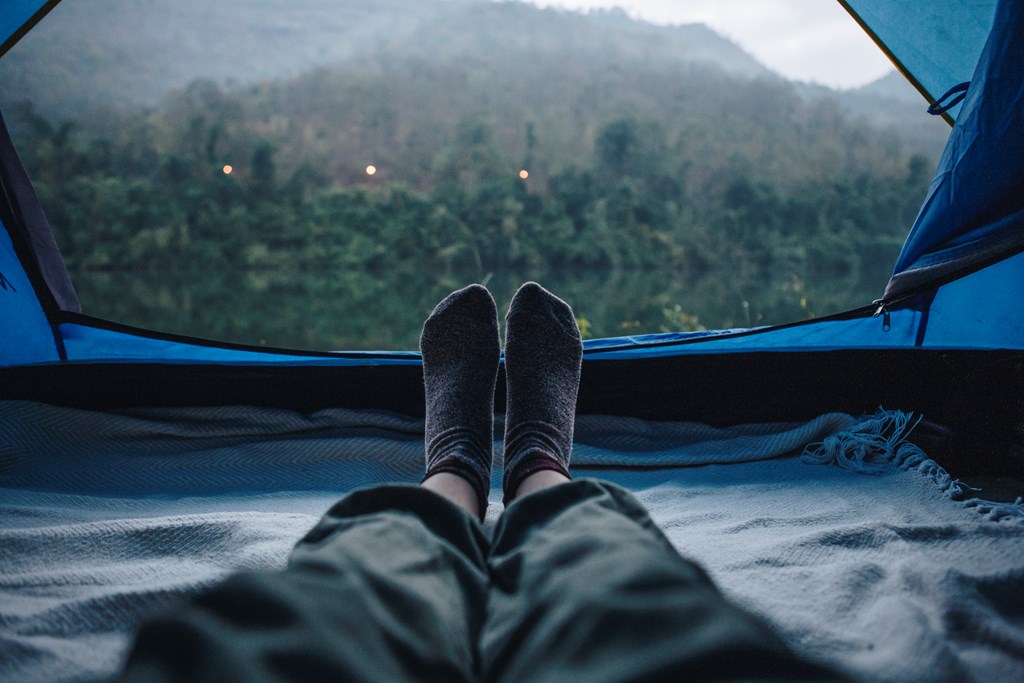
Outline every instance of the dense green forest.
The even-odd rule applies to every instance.
[[[359,55],[288,78],[235,85],[200,78],[149,105],[69,118],[26,100],[3,104],[15,139],[73,273],[174,272],[174,278],[214,280],[228,273],[256,273],[263,280],[280,281],[301,273],[336,273],[339,280],[383,273],[398,283],[425,271],[458,279],[486,279],[494,273],[658,271],[667,279],[712,273],[795,282],[824,273],[840,282],[865,267],[891,266],[926,189],[937,152],[845,111],[834,97],[802,97],[795,86],[770,74],[682,58],[691,32],[649,27],[618,14],[589,16],[508,4],[476,5],[472,12],[459,5],[458,19],[406,27],[398,40],[371,40]],[[658,299],[659,319],[651,331],[700,327],[694,308]],[[629,330],[633,316],[623,312],[621,321],[602,323],[599,335]],[[343,339],[348,346],[406,343],[407,339]],[[762,318],[742,313],[710,323],[755,324]],[[805,303],[789,314],[808,316],[828,312]]]

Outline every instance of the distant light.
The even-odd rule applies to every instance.
[[[376,166],[372,165],[368,165],[365,170],[366,173],[371,176],[375,174],[376,174],[377,170]]]
[[[222,170],[225,175],[230,175],[233,171],[233,167],[227,164],[223,166]]]
[[[529,172],[525,169],[523,169],[519,171],[519,178],[526,180],[529,176]]]

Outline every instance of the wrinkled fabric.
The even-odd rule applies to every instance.
[[[490,542],[473,517],[434,493],[412,486],[383,486],[357,491],[334,506],[294,549],[285,572],[238,574],[186,605],[142,626],[121,681],[329,681],[586,681],[596,683],[745,680],[841,680],[825,668],[798,659],[768,626],[726,601],[702,570],[679,555],[631,494],[614,484],[581,479],[542,491],[515,502],[501,519]]]

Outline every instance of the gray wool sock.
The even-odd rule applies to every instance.
[[[440,472],[454,473],[466,479],[477,493],[482,520],[487,507],[492,461],[494,394],[500,353],[495,302],[487,289],[479,285],[472,285],[451,294],[438,304],[424,324],[420,340],[426,403],[425,430],[426,478]]]
[[[568,475],[582,356],[582,342],[576,321],[570,306],[533,281],[521,286],[512,300],[506,319],[505,359],[507,383],[507,396],[503,486],[506,505],[526,476],[542,470],[553,470]]]

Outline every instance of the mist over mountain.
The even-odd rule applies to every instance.
[[[286,9],[272,0],[220,3],[192,0],[65,0],[0,63],[0,106],[9,112],[29,101],[36,116],[117,137],[105,127],[125,125],[120,115],[148,110],[158,112],[151,126],[165,131],[199,125],[191,134],[217,137],[210,149],[236,161],[248,158],[260,138],[274,145],[279,166],[289,173],[304,164],[339,183],[355,181],[370,162],[382,170],[379,179],[402,180],[419,187],[431,186],[453,162],[453,147],[482,136],[511,163],[529,163],[537,181],[571,166],[589,164],[598,130],[611,121],[628,118],[655,128],[656,143],[676,152],[680,162],[701,158],[705,183],[745,158],[769,176],[798,177],[829,162],[844,164],[827,138],[862,125],[893,135],[900,146],[934,161],[949,130],[943,122],[924,117],[911,89],[889,77],[855,92],[789,82],[773,73],[733,43],[703,25],[657,26],[631,19],[620,10],[579,13],[482,0],[293,0]]]
[[[620,10],[578,13],[484,0],[293,0],[284,7],[275,0],[212,3],[205,0],[64,0],[0,62],[0,107],[28,99],[45,118],[78,119],[106,110],[129,110],[157,104],[169,91],[182,88],[198,78],[218,83],[244,85],[294,78],[319,67],[343,68],[353,61],[381,66],[412,61],[441,64],[487,62],[499,79],[509,74],[498,55],[534,62],[533,67],[564,78],[578,78],[584,74],[563,68],[568,64],[584,65],[590,71],[627,69],[642,78],[646,71],[686,70],[699,66],[747,79],[783,80],[737,46],[702,24],[663,27],[633,20]],[[851,114],[878,128],[894,129],[919,151],[928,154],[949,132],[936,122],[921,123],[922,100],[896,73],[851,92],[795,83],[798,96],[811,100],[832,99]]]
[[[116,139],[135,134],[132,145],[180,155],[173,145],[204,146],[209,163],[229,159],[242,173],[256,146],[271,144],[279,172],[290,174],[303,165],[335,184],[358,182],[368,163],[380,169],[379,181],[402,181],[423,189],[443,179],[484,173],[459,159],[467,149],[477,149],[476,167],[527,164],[537,183],[570,167],[590,164],[600,128],[620,119],[636,122],[654,146],[673,152],[676,176],[690,175],[698,192],[748,165],[752,175],[791,185],[824,172],[849,172],[868,164],[880,169],[902,155],[920,154],[931,164],[938,156],[949,130],[943,121],[923,116],[921,98],[895,73],[857,90],[838,91],[819,85],[786,81],[705,25],[658,26],[632,19],[621,10],[574,12],[485,0],[293,0],[284,8],[274,0],[210,3],[204,0],[64,0],[0,64],[0,107],[7,111],[16,135],[21,114],[53,123],[72,122],[80,135]],[[138,139],[144,124],[149,140]]]
[[[59,4],[0,63],[0,85],[5,99],[29,99],[46,115],[67,118],[96,107],[129,108],[153,104],[172,88],[180,88],[197,78],[245,83],[294,76],[316,65],[342,61],[386,34],[398,38],[450,4],[412,0],[289,0],[286,7],[276,0],[246,0],[242,2],[209,2],[205,0],[68,0]]]
[[[585,59],[604,52],[600,43],[610,39],[627,52],[650,50],[653,61],[676,63],[706,62],[736,74],[759,77],[770,72],[732,43],[702,25],[659,27],[631,20],[621,10],[580,14],[484,0],[289,0],[286,7],[276,0],[212,3],[204,0],[68,0],[57,6],[0,64],[0,87],[8,98],[31,99],[43,113],[66,117],[95,106],[129,107],[154,103],[170,89],[183,87],[196,78],[247,83],[292,77],[317,66],[336,65],[372,51],[397,56],[430,48],[438,59],[529,42],[538,34],[563,42],[567,53]]]

